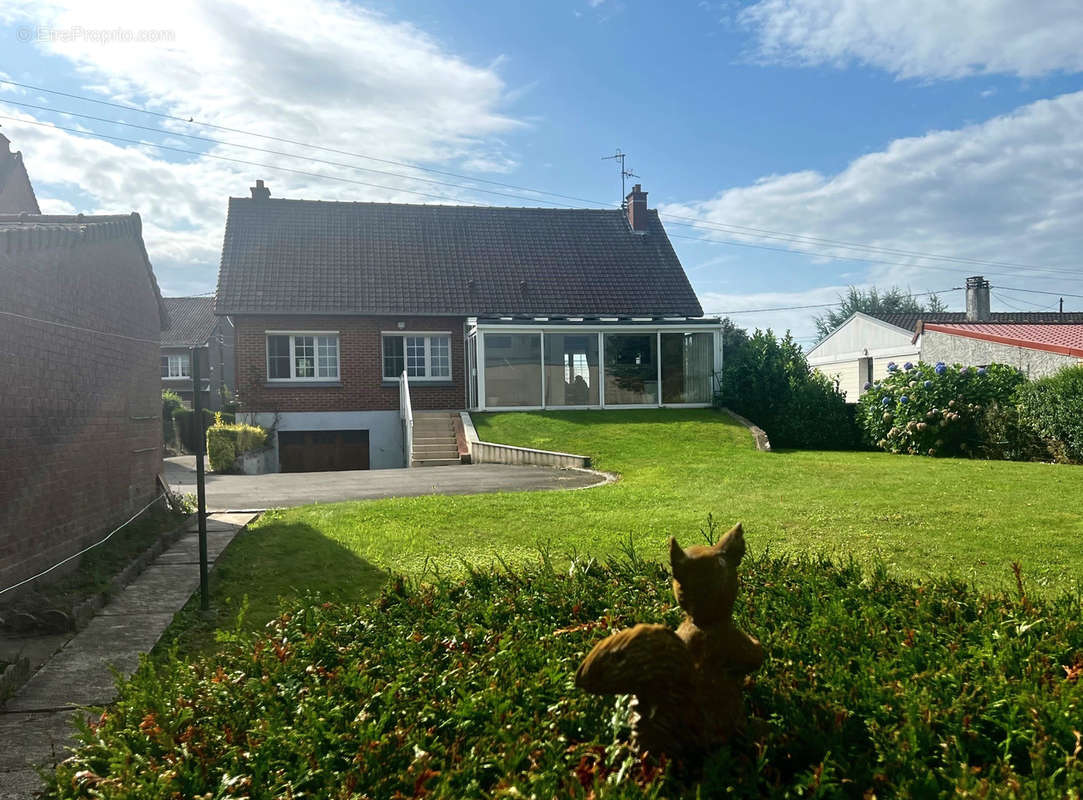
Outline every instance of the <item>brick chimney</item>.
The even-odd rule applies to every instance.
[[[968,322],[980,322],[987,321],[990,317],[990,284],[981,276],[967,277],[966,286],[966,316]]]
[[[626,198],[626,208],[628,220],[633,231],[640,232],[646,232],[648,226],[647,209],[647,193],[641,190],[641,184],[635,184]]]
[[[263,179],[258,179],[255,186],[251,187],[250,188],[252,199],[263,200],[270,198],[270,192],[269,188],[265,187]]]

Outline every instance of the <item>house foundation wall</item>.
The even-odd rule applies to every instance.
[[[240,414],[241,420],[275,430],[273,440],[275,452],[269,463],[274,465],[274,471],[278,471],[277,433],[287,431],[367,430],[369,434],[369,461],[371,469],[405,468],[401,419],[398,411],[358,411],[339,412],[293,412]]]

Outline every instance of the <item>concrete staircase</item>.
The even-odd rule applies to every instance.
[[[460,463],[453,419],[457,416],[458,412],[416,412],[414,416],[413,445],[411,456],[411,467],[443,466]]]

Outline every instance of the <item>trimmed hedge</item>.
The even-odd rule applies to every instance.
[[[220,412],[216,417],[215,424],[207,430],[207,453],[212,471],[222,473],[230,471],[237,457],[242,454],[262,447],[266,444],[268,432],[261,427],[244,424],[230,424],[223,421],[224,415]]]
[[[770,331],[756,331],[750,336],[726,320],[723,332],[724,363],[720,389],[715,399],[716,405],[726,407],[746,417],[766,431],[773,447],[842,450],[859,448],[860,434],[855,422],[853,411],[831,381],[820,373],[809,368],[804,351],[789,335],[779,339]]]
[[[1018,392],[1019,416],[1022,423],[1052,443],[1053,447],[1063,459],[1083,463],[1083,364],[1067,367],[1052,376],[1036,380],[1022,387]]]
[[[173,418],[179,440],[186,452],[195,453],[198,446],[198,438],[200,434],[195,423],[195,412],[191,409],[181,407],[173,411]],[[204,422],[203,426],[204,432],[213,425],[220,414],[223,421],[230,424],[234,423],[234,415],[226,412],[213,412],[208,409],[202,409]]]
[[[1070,797],[1083,785],[1080,710],[1083,706],[1083,602],[1079,593],[1035,601],[1024,593],[979,594],[960,580],[903,583],[878,570],[816,558],[745,557],[736,623],[763,640],[768,660],[746,689],[754,736],[737,739],[699,765],[656,764],[634,757],[625,746],[626,700],[587,695],[573,687],[573,673],[588,649],[610,631],[642,621],[675,625],[681,616],[672,598],[668,569],[631,555],[604,565],[582,557],[557,570],[548,559],[523,571],[476,570],[459,582],[441,578],[431,587],[393,579],[372,606],[347,606],[317,601],[285,610],[254,640],[239,634],[225,636],[221,652],[189,664],[166,654],[158,665],[146,660],[101,719],[82,729],[80,746],[57,768],[49,796],[60,798],[289,797],[354,798],[421,797],[653,798],[664,797]]]

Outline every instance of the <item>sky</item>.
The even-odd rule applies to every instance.
[[[617,148],[657,209],[707,314],[728,315],[743,327],[790,331],[807,345],[815,341],[814,319],[850,285],[938,293],[951,309],[963,309],[965,277],[980,274],[991,280],[993,310],[1026,310],[1083,309],[1083,16],[1075,0],[749,0],[742,2],[591,0],[504,2],[278,0],[153,3],[3,0],[0,13],[0,129],[23,155],[44,213],[141,213],[148,251],[164,295],[213,292],[228,200],[263,178],[276,198],[616,208],[622,197]]]

